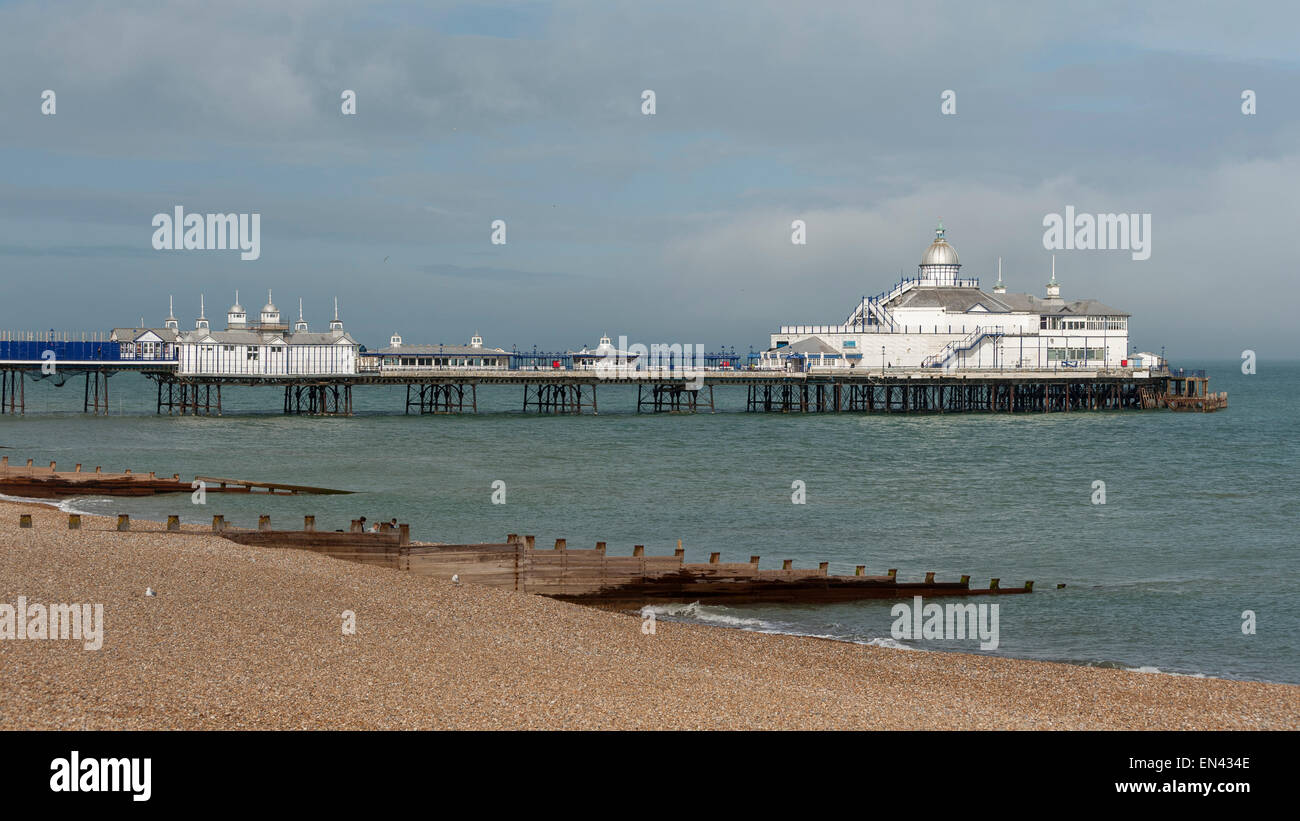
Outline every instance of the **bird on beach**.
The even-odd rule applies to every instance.
[[[155,597],[156,595],[155,591],[151,587],[147,587],[145,594],[146,597]]]
[[[459,575],[454,573],[451,579],[452,583],[459,586],[460,582]]]

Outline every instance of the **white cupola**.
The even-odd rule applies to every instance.
[[[228,329],[236,328],[243,329],[246,325],[246,314],[244,308],[240,305],[239,300],[238,290],[236,290],[234,303],[228,311],[227,325]]]
[[[957,251],[945,240],[945,229],[940,219],[935,232],[935,238],[924,254],[918,269],[918,275],[923,284],[939,286],[955,286],[960,266]]]
[[[993,294],[1006,294],[1006,288],[1002,280],[1002,258],[999,257],[998,264],[998,279],[993,289]]]
[[[390,337],[389,345],[393,348],[400,348],[402,344],[402,338],[399,334],[395,333]]]
[[[260,323],[264,325],[280,325],[280,312],[273,303],[270,289],[268,291],[268,302],[262,309],[260,316]]]
[[[178,330],[179,328],[178,321],[174,315],[173,297],[169,295],[169,313],[164,323],[164,327],[169,329]]]
[[[200,300],[200,313],[195,323],[195,330],[205,331],[209,331],[209,322],[205,316],[204,299],[201,293]]]
[[[298,320],[294,323],[293,330],[296,333],[307,332],[309,328],[303,314],[303,303],[300,297],[299,304],[299,315]]]
[[[334,302],[334,312],[333,319],[330,321],[329,326],[330,331],[336,335],[341,335],[343,332],[343,324],[339,317],[338,310],[338,301],[336,296]]]
[[[483,338],[476,332],[471,338],[470,343],[470,347],[475,348],[483,348]]]

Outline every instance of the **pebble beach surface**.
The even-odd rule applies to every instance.
[[[1300,686],[1162,675],[945,652],[920,652],[660,621],[653,635],[643,634],[640,618],[507,591],[422,577],[299,551],[241,546],[191,526],[168,534],[160,523],[134,521],[130,532],[118,532],[112,519],[83,515],[81,531],[67,529],[67,514],[43,505],[0,502],[0,602],[103,604],[103,645],[94,651],[73,640],[0,640],[0,729],[1300,729]],[[355,634],[343,633],[343,611],[355,612]],[[31,513],[34,527],[19,529],[19,514]]]

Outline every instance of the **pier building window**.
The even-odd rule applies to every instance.
[[[1105,356],[1105,348],[1057,347],[1048,348],[1048,361],[1103,360]]]
[[[257,348],[250,346],[246,350],[246,360],[251,361],[255,361],[259,359],[259,352]]]

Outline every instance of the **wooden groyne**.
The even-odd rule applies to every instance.
[[[534,537],[512,534],[502,543],[444,544],[410,542],[408,524],[374,532],[366,532],[363,520],[354,520],[348,531],[317,531],[313,517],[308,517],[302,530],[273,530],[268,517],[262,516],[258,530],[234,530],[214,520],[214,531],[241,544],[310,550],[346,560],[382,566],[426,576],[504,588],[585,604],[624,609],[655,603],[828,603],[867,599],[1016,594],[1032,592],[1032,580],[1019,587],[1001,587],[997,578],[986,588],[971,588],[969,575],[957,581],[935,581],[935,573],[927,573],[923,581],[900,582],[894,569],[883,575],[866,575],[864,566],[857,567],[854,575],[832,575],[824,561],[816,568],[794,568],[792,560],[784,560],[782,569],[759,569],[760,556],[752,556],[744,563],[723,563],[719,553],[712,553],[708,563],[686,563],[680,544],[672,556],[647,556],[642,545],[635,546],[631,556],[609,556],[602,541],[591,549],[570,549],[562,538],[551,548],[536,549]]]
[[[178,473],[168,477],[158,477],[155,472],[137,473],[129,469],[116,473],[105,473],[99,465],[92,471],[83,471],[79,462],[72,471],[59,471],[55,462],[50,462],[48,467],[34,465],[31,459],[21,466],[11,465],[7,456],[0,459],[0,493],[31,498],[63,498],[75,496],[143,496],[164,493],[190,493],[201,485],[206,493],[237,492],[252,492],[255,488],[267,493],[343,494],[351,491],[296,485],[205,477],[195,477],[194,482],[182,480]]]

